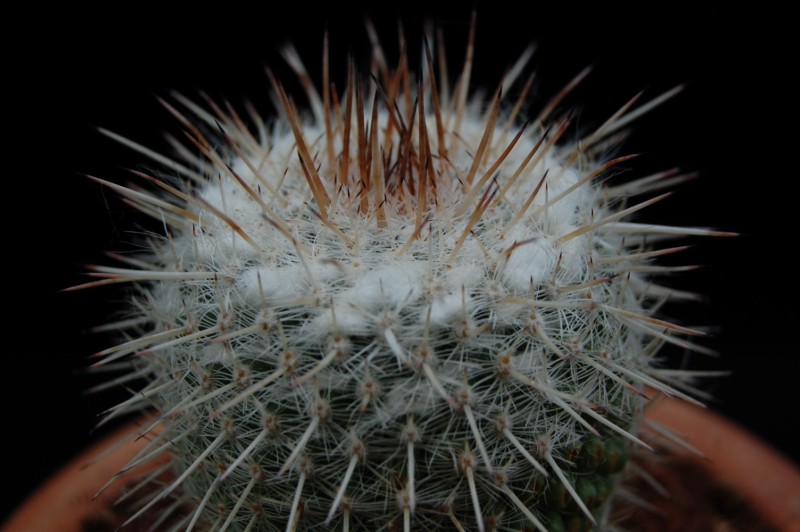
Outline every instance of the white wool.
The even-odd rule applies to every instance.
[[[432,323],[441,327],[450,327],[458,317],[466,313],[465,310],[469,308],[469,304],[472,298],[469,296],[462,297],[462,293],[452,293],[439,298],[435,298],[431,303],[431,307],[430,314]]]
[[[357,301],[367,310],[374,311],[386,308],[398,308],[413,303],[421,296],[425,273],[425,264],[415,261],[406,261],[406,262],[375,267],[355,280],[355,286],[343,295],[346,300]]]
[[[253,268],[242,273],[239,277],[237,283],[237,288],[247,302],[253,305],[258,305],[264,303],[273,303],[289,300],[308,293],[310,284],[308,274],[302,266],[298,264],[285,265],[287,266]]]
[[[503,270],[503,278],[509,289],[515,292],[524,292],[542,283],[546,283],[551,281],[554,268],[558,259],[559,250],[549,238],[541,236],[537,238],[532,237],[514,249]]]

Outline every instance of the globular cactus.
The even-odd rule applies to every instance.
[[[527,50],[488,98],[469,98],[474,26],[463,70],[452,91],[436,77],[432,49],[425,42],[420,75],[413,76],[405,53],[394,70],[376,52],[372,79],[350,67],[342,94],[331,92],[326,56],[320,96],[292,48],[284,54],[305,89],[311,109],[301,112],[277,80],[272,80],[279,115],[270,123],[213,104],[207,109],[180,95],[165,106],[184,126],[189,141],[170,159],[114,133],[105,132],[160,164],[160,170],[136,173],[146,187],[101,182],[165,225],[165,234],[121,267],[96,267],[93,285],[132,282],[137,288],[130,316],[118,325],[128,340],[103,352],[100,365],[130,368],[120,382],[144,377],[148,383],[110,415],[153,408],[160,414],[147,430],[151,441],[134,463],[170,455],[171,479],[158,487],[131,520],[162,505],[186,526],[223,530],[441,530],[585,530],[607,519],[607,501],[632,446],[649,447],[636,435],[646,386],[679,397],[680,372],[660,372],[657,355],[662,343],[702,350],[686,337],[701,333],[656,316],[664,301],[685,296],[652,278],[678,268],[654,265],[654,258],[683,249],[660,244],[684,235],[711,235],[713,231],[631,222],[637,212],[665,197],[653,194],[684,179],[671,171],[608,185],[603,183],[628,157],[600,157],[630,121],[676,93],[672,91],[641,105],[632,100],[592,133],[578,135],[559,103],[584,74],[522,123],[530,81],[518,90],[518,100],[505,103],[502,90],[513,87],[531,54]]]

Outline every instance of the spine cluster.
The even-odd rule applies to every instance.
[[[658,284],[659,275],[681,268],[658,266],[653,259],[684,249],[667,244],[673,237],[719,234],[714,231],[635,223],[633,214],[666,197],[656,193],[689,177],[672,170],[606,187],[602,182],[629,156],[606,160],[594,156],[632,120],[674,94],[674,90],[640,106],[633,100],[580,142],[560,102],[585,72],[540,110],[522,120],[531,82],[518,82],[532,51],[527,50],[488,99],[469,99],[474,27],[462,72],[453,91],[437,82],[432,51],[425,42],[421,75],[413,77],[405,52],[391,69],[377,50],[372,80],[350,67],[341,95],[330,88],[326,41],[321,95],[291,48],[285,56],[304,86],[311,108],[302,113],[277,80],[271,80],[280,115],[272,124],[213,104],[207,109],[180,95],[165,106],[184,126],[188,139],[171,159],[113,133],[105,132],[161,165],[158,171],[136,174],[142,188],[99,180],[140,210],[165,223],[167,230],[148,252],[117,267],[95,267],[92,285],[132,282],[138,289],[130,318],[118,325],[130,339],[101,353],[99,364],[129,368],[119,382],[144,377],[148,383],[109,417],[155,406],[159,416],[146,431],[151,441],[134,464],[170,454],[171,479],[159,487],[131,520],[174,497],[163,518],[181,518],[182,526],[217,530],[396,529],[519,530],[588,527],[603,520],[605,504],[630,446],[649,447],[636,434],[645,385],[679,397],[680,372],[661,372],[655,365],[657,351],[665,343],[702,351],[690,338],[702,333],[655,316],[663,301],[691,296]],[[520,98],[506,103],[502,93],[512,86]]]

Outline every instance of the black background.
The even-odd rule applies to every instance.
[[[294,42],[318,83],[323,30],[330,28],[334,78],[341,83],[348,50],[363,64],[369,53],[362,14],[371,15],[394,62],[396,19],[401,16],[417,61],[422,20],[433,18],[446,32],[452,78],[461,60],[469,22],[469,7],[452,9],[403,3],[379,9],[364,3],[333,3],[318,9],[298,2],[271,16],[237,6],[170,15],[132,3],[113,14],[94,11],[48,12],[44,18],[17,21],[25,31],[10,50],[7,86],[13,92],[6,105],[5,137],[4,210],[4,368],[1,391],[5,491],[0,518],[59,465],[90,441],[97,413],[111,404],[112,396],[83,396],[81,392],[97,380],[79,373],[89,355],[114,341],[83,332],[93,325],[102,324],[123,298],[119,291],[103,290],[64,294],[58,290],[81,282],[84,264],[104,262],[103,250],[130,250],[138,219],[110,193],[79,174],[88,173],[123,183],[142,158],[99,135],[92,126],[97,124],[164,151],[163,130],[180,131],[154,98],[175,89],[193,96],[198,88],[238,104],[248,97],[267,115],[272,113],[262,66],[270,65],[281,78],[292,78],[276,50],[283,42]],[[704,10],[683,6],[635,11],[617,8],[530,4],[530,14],[498,2],[478,2],[478,28],[474,86],[491,86],[531,40],[540,44],[533,62],[538,74],[534,110],[589,63],[595,71],[567,103],[580,106],[578,126],[596,125],[643,88],[647,99],[682,82],[689,83],[686,92],[640,121],[624,151],[646,153],[632,167],[641,172],[677,165],[701,171],[703,178],[684,187],[653,211],[653,218],[688,225],[712,226],[742,233],[737,239],[697,240],[686,260],[709,266],[683,277],[681,285],[707,293],[711,302],[700,308],[678,309],[691,323],[720,326],[711,343],[722,357],[698,362],[703,367],[732,370],[733,376],[708,384],[718,401],[711,404],[797,460],[797,342],[796,305],[798,262],[788,256],[797,250],[797,203],[791,188],[797,180],[795,134],[779,130],[789,123],[790,98],[781,76],[782,34],[776,26],[780,15]]]

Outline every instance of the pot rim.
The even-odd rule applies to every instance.
[[[800,531],[800,471],[796,465],[758,437],[727,419],[719,413],[676,398],[659,395],[648,404],[645,418],[666,428],[703,455],[685,451],[687,455],[722,483],[743,496],[763,519],[781,531]]]

